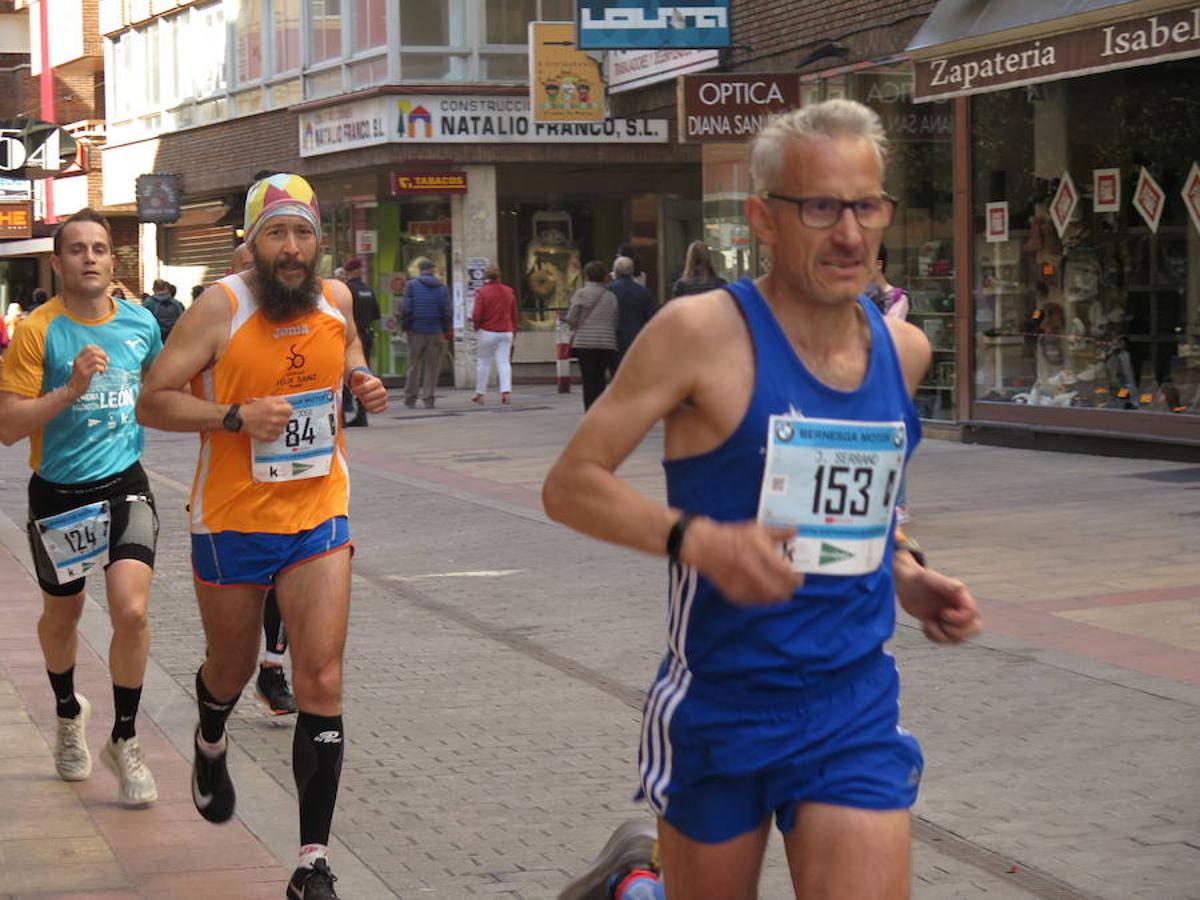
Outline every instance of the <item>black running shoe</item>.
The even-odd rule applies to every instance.
[[[197,811],[208,821],[219,824],[228,821],[233,815],[236,800],[234,788],[227,770],[227,752],[222,752],[216,759],[211,759],[202,752],[199,745],[199,727],[194,735],[194,758],[192,778],[192,796]]]
[[[278,716],[294,714],[298,711],[295,698],[290,688],[283,668],[278,666],[261,666],[255,684],[255,695],[268,709],[272,715]]]
[[[286,895],[289,900],[337,900],[338,896],[333,886],[337,879],[329,869],[327,861],[323,858],[316,860],[312,868],[302,867],[295,870],[289,882]]]

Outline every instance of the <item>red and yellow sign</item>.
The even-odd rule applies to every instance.
[[[32,226],[33,222],[32,203],[25,201],[17,202],[0,202],[0,238],[32,238]]]
[[[605,120],[603,86],[599,63],[585,52],[576,49],[574,23],[530,22],[529,26],[530,88],[531,117],[536,122],[601,122]]]
[[[435,171],[431,172],[392,172],[392,195],[425,194],[461,194],[467,192],[467,174],[462,171]]]

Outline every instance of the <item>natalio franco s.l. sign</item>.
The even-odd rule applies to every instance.
[[[682,2],[660,2],[656,0],[577,0],[577,47],[584,50],[668,48],[683,49],[718,48],[731,46],[731,39],[728,0],[693,0]]]

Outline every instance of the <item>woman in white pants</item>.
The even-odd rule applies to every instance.
[[[477,376],[475,393],[471,401],[483,405],[493,361],[497,366],[502,405],[510,402],[512,387],[512,371],[510,359],[518,317],[517,301],[513,290],[500,281],[500,269],[495,265],[489,265],[485,271],[486,283],[477,290],[471,320],[476,333]]]

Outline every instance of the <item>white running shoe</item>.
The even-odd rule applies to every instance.
[[[130,806],[145,806],[157,800],[157,790],[153,776],[145,762],[144,752],[137,737],[127,739],[120,739],[114,743],[111,739],[105,743],[102,753],[102,760],[107,768],[116,775],[120,783],[120,799],[123,804]]]
[[[57,772],[64,781],[82,781],[88,778],[92,769],[92,762],[86,739],[86,725],[91,712],[91,706],[86,697],[77,693],[76,698],[81,708],[79,714],[73,718],[58,718],[57,741],[54,756]]]

